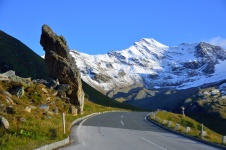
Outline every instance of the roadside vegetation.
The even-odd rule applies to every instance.
[[[47,88],[42,84],[32,84],[28,87],[24,87],[25,95],[19,98],[13,94],[10,101],[6,101],[6,95],[3,95],[4,91],[9,91],[13,87],[17,86],[18,83],[15,83],[7,81],[0,81],[0,115],[8,120],[10,126],[7,130],[2,126],[0,126],[0,150],[28,150],[32,149],[51,143],[61,140],[67,137],[70,133],[69,127],[74,120],[81,117],[92,113],[99,112],[115,110],[141,110],[129,105],[122,104],[109,98],[107,98],[103,95],[90,87],[88,85],[84,85],[85,93],[86,93],[85,97],[84,114],[75,116],[70,113],[70,105],[63,100],[58,97],[53,96],[55,91],[51,90]],[[44,112],[39,107],[43,104],[47,104],[50,106],[50,110],[53,110],[55,106],[58,108],[58,113]],[[66,134],[63,134],[62,119],[62,112],[66,113]],[[30,112],[25,111],[26,106],[33,106]],[[47,89],[47,93],[45,90],[42,89]]]
[[[186,116],[184,116],[181,114],[175,114],[170,112],[162,111],[158,111],[160,112],[155,112],[155,114],[152,113],[149,117],[151,120],[169,129],[185,134],[198,138],[202,138],[201,134],[202,124]],[[219,134],[215,132],[204,126],[204,131],[206,131],[206,135],[204,137],[203,135],[203,140],[206,140],[214,143],[221,144],[222,144],[222,135]],[[190,127],[190,131],[186,131],[187,127]],[[179,124],[179,126],[177,129],[176,124]],[[172,123],[169,123],[170,122]]]

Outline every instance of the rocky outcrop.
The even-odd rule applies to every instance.
[[[57,36],[52,30],[49,26],[45,25],[42,26],[42,31],[40,43],[45,51],[45,61],[49,69],[50,77],[54,79],[54,80],[58,79],[60,84],[63,84],[68,85],[68,89],[66,92],[66,96],[70,99],[70,103],[74,105],[78,108],[78,112],[82,114],[84,102],[84,93],[82,89],[82,85],[80,75],[80,73],[76,65],[76,63],[72,56],[69,53],[69,49],[67,45],[66,41],[63,36]]]
[[[119,71],[118,76],[120,77],[124,77],[126,74],[124,70],[122,69],[120,70]]]
[[[96,75],[92,77],[92,79],[100,83],[104,83],[109,82],[112,78],[104,74],[96,74]]]
[[[210,74],[214,73],[215,69],[215,65],[219,63],[219,60],[224,61],[226,58],[226,51],[222,48],[218,46],[214,46],[204,42],[200,42],[195,48],[195,56],[200,59],[199,66],[198,64],[199,68],[201,65],[203,68],[203,73]],[[197,65],[192,65],[195,66]]]
[[[8,71],[2,74],[0,74],[0,78],[2,78],[4,80],[9,80],[16,83],[29,87],[31,83],[31,78],[24,78],[20,77],[15,74],[15,71],[11,70]]]
[[[185,62],[183,66],[186,68],[191,69],[197,69],[201,66],[200,65],[198,61],[188,61],[190,62]]]

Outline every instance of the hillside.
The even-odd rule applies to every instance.
[[[186,99],[185,99],[181,105],[185,108],[185,114],[189,116],[198,121],[203,123],[208,127],[215,131],[224,135],[226,134],[225,125],[226,127],[226,98],[225,94],[226,90],[226,85],[223,81],[221,84],[213,86],[200,88],[197,93],[191,95]],[[178,113],[181,110],[177,110]]]
[[[69,126],[75,119],[92,113],[115,110],[142,110],[130,105],[123,104],[105,96],[88,85],[84,83],[83,87],[85,94],[85,100],[84,109],[82,114],[78,114],[79,112],[77,108],[68,101],[68,97],[63,96],[63,90],[65,90],[65,84],[61,84],[58,80],[50,79],[46,79],[48,76],[47,68],[43,59],[37,55],[21,42],[1,31],[1,36],[0,46],[1,50],[0,54],[1,58],[1,65],[0,63],[1,72],[11,69],[15,69],[16,71],[10,71],[0,74],[0,149],[14,150],[18,149],[31,149],[66,138],[70,131]],[[62,123],[62,112],[66,113],[66,134],[63,134]],[[42,78],[33,80],[28,77],[37,78]],[[21,78],[26,77],[28,78]]]
[[[48,69],[43,59],[35,53],[28,47],[20,41],[13,37],[2,31],[0,31],[0,73],[3,73],[9,70],[13,70],[16,71],[16,74],[22,77],[30,77],[33,79],[47,79],[48,75]]]
[[[181,114],[177,114],[169,112],[158,110],[160,111],[152,112],[149,117],[152,121],[153,121],[163,126],[164,127],[169,129],[174,132],[175,131],[178,133],[183,133],[181,134],[187,135],[200,139],[202,139],[202,137],[200,133],[202,128],[202,127],[201,123],[194,120],[186,116],[184,116]],[[213,131],[204,125],[203,130],[204,131],[207,133],[203,136],[203,140],[208,141],[219,144],[222,144],[222,135]],[[176,127],[175,126],[177,125],[176,124],[180,126]],[[190,129],[186,128],[189,127]]]
[[[121,104],[109,98],[106,101],[104,96],[87,85],[84,86],[87,93],[92,92],[92,95],[86,96],[83,115],[77,115],[77,112],[73,105],[69,104],[66,100],[55,94],[60,91],[58,91],[51,86],[50,87],[50,82],[42,80],[31,80],[27,78],[20,78],[19,76],[15,76],[12,72],[8,73],[9,77],[7,78],[5,74],[0,74],[0,149],[14,150],[25,149],[32,149],[40,146],[49,143],[60,140],[67,137],[70,132],[69,126],[76,118],[93,113],[98,112],[108,111],[115,110],[139,110],[134,107],[126,105]],[[66,113],[66,134],[63,134],[62,123],[62,112]],[[87,97],[92,96],[92,99]],[[93,96],[93,95],[97,95],[97,97]]]
[[[56,91],[50,89],[45,85],[40,83],[34,82],[27,78],[21,78],[18,76],[16,76],[11,73],[9,77],[0,73],[1,82],[0,80],[0,125],[0,149],[31,149],[47,143],[61,139],[67,136],[62,134],[61,117],[62,113],[65,112],[68,114],[67,125],[68,127],[73,118],[70,117],[74,116],[70,113],[70,108],[71,106],[62,99],[55,95]],[[67,130],[67,134],[70,132]]]

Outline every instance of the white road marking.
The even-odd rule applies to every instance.
[[[123,118],[123,115],[120,117]]]
[[[79,131],[79,129],[86,120],[90,118],[87,118],[83,120],[79,125],[77,129],[78,133]],[[85,141],[81,138],[79,139],[79,143],[82,143],[83,146],[87,146],[86,145]]]
[[[121,124],[124,125],[124,124],[121,120]]]
[[[157,147],[158,147],[164,150],[168,150],[166,149],[165,148],[160,146],[160,145],[154,143],[142,137],[139,137],[142,139],[156,146]]]

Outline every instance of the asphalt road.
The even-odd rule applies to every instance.
[[[72,131],[72,136],[75,140],[75,142],[68,146],[60,149],[63,150],[211,150],[218,149],[204,144],[166,131],[157,127],[151,123],[145,120],[145,116],[149,113],[147,112],[112,112],[110,113],[106,113],[95,116],[81,122],[79,126],[74,127]]]

